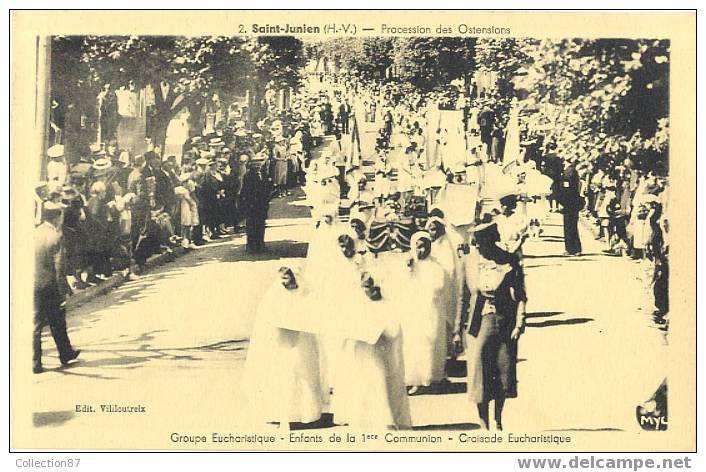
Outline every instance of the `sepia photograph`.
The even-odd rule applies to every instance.
[[[695,451],[695,249],[695,13],[401,12],[302,12],[14,11],[12,15],[11,119],[13,124],[11,210],[11,448],[75,450],[528,451]],[[157,14],[163,24],[146,28]]]

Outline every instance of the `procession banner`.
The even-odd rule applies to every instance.
[[[10,448],[14,451],[207,451],[418,451],[574,453],[579,452],[691,452],[696,450],[696,12],[405,11],[25,10],[10,13],[10,310],[8,316]],[[117,126],[118,147],[142,153],[148,127],[154,136],[187,128],[187,122],[166,121],[202,112],[204,97],[237,75],[229,94],[249,97],[247,114],[297,123],[289,111],[266,101],[280,81],[295,88],[290,101],[305,104],[335,103],[342,87],[355,95],[352,134],[341,138],[352,161],[375,159],[384,106],[378,106],[375,123],[364,120],[363,93],[401,104],[424,103],[403,117],[424,124],[427,196],[439,193],[442,208],[433,220],[449,226],[445,236],[427,225],[430,215],[399,215],[394,212],[410,195],[395,195],[367,210],[404,244],[391,245],[393,257],[365,254],[366,265],[343,282],[341,265],[362,256],[365,244],[348,222],[309,207],[297,175],[292,184],[279,182],[265,208],[267,224],[257,227],[257,215],[220,211],[230,200],[214,196],[220,220],[188,224],[188,204],[173,204],[174,213],[158,215],[175,237],[190,225],[212,235],[212,240],[193,247],[167,240],[138,276],[119,270],[90,280],[51,315],[65,317],[72,345],[81,351],[77,359],[60,359],[47,326],[41,338],[43,370],[33,374],[33,335],[44,321],[35,317],[35,219],[41,220],[42,199],[60,198],[37,193],[48,178],[49,148],[62,139],[76,175],[118,165],[104,154],[107,142],[98,142],[98,96],[104,84],[114,91],[134,80],[162,88],[164,103],[157,103]],[[361,426],[336,417],[336,384],[321,389],[335,400],[320,402],[320,419],[304,426],[297,419],[247,424],[244,420],[254,411],[241,382],[259,305],[268,288],[285,282],[288,267],[310,284],[313,315],[286,316],[290,306],[281,302],[277,329],[316,333],[317,343],[281,345],[276,335],[265,339],[264,357],[276,347],[282,385],[294,392],[308,385],[297,380],[320,370],[316,360],[327,357],[352,407],[378,426]],[[450,101],[465,91],[448,87],[464,78],[476,110],[492,109],[497,133],[509,129],[507,158],[517,157],[524,132],[547,138],[535,155],[538,172],[553,162],[560,172],[550,178],[530,171],[534,210],[546,207],[533,237],[501,221],[513,210],[504,200],[502,165],[486,162],[478,170],[493,189],[446,182],[455,176],[439,171],[438,127],[448,131],[444,162],[466,162],[461,110],[443,111],[431,102]],[[527,297],[524,329],[510,330],[494,304],[484,305],[484,341],[456,329],[454,315],[468,313],[468,280],[459,278],[485,228],[479,216],[487,216],[503,233],[526,239],[517,273]],[[635,203],[634,219],[620,213],[618,196],[606,200],[605,215],[578,208],[573,214],[554,200],[551,189],[562,188],[561,166],[578,168],[577,188],[591,192],[589,172],[606,166],[619,177],[606,176],[601,197],[638,184],[623,178],[626,161],[645,168],[668,154],[663,168],[639,174],[645,192],[667,189]],[[503,338],[503,354],[491,359],[508,381],[493,394],[507,395],[501,424],[479,417],[475,379],[491,351],[475,343]],[[614,253],[603,231],[612,233],[623,220],[630,235],[657,220],[669,259],[651,260],[655,235],[630,256]],[[204,148],[205,165],[226,192],[239,185],[227,156],[214,158],[222,144]],[[431,347],[443,350],[442,375],[405,385],[405,374],[439,359]],[[509,112],[509,97],[538,99],[534,128],[522,130],[525,110]],[[667,271],[669,288],[668,315],[655,309],[655,281]],[[266,142],[255,150],[249,142],[235,152],[263,160],[273,148]],[[86,184],[87,218],[105,190]],[[567,251],[571,224],[576,226],[584,248]],[[328,230],[328,247],[316,257],[311,242]],[[391,232],[399,222],[414,230],[412,248],[406,234]],[[331,346],[341,337],[355,340],[345,352]],[[167,155],[159,182],[173,182]],[[258,400],[279,399],[283,390],[262,391]],[[319,149],[340,149],[335,133]],[[347,74],[332,65],[355,57]],[[130,233],[113,239],[131,250]],[[421,315],[436,317],[433,324],[414,325]],[[392,127],[392,135],[408,132],[405,121]],[[264,230],[264,251],[251,245]],[[511,294],[518,307],[523,292],[516,285]],[[137,189],[140,180],[126,174],[120,177]],[[206,123],[216,134],[224,124],[211,119]],[[303,396],[289,395],[290,404],[301,406]],[[356,402],[345,388],[356,382]],[[268,186],[266,170],[254,180]],[[208,201],[193,200],[195,214]],[[428,284],[424,274],[442,274]],[[652,117],[654,109],[665,110],[666,116]],[[102,256],[82,242],[91,257]],[[492,286],[482,296],[495,300]],[[99,263],[82,275],[96,275]],[[257,136],[254,122],[245,135]],[[579,198],[595,203],[590,193]],[[472,139],[486,138],[482,129]]]

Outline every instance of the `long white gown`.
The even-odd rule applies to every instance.
[[[322,388],[325,394],[338,391],[338,377],[345,367],[341,365],[341,354],[343,347],[344,339],[336,329],[327,329],[336,324],[348,322],[341,315],[342,304],[344,303],[348,293],[356,290],[360,291],[359,283],[360,277],[356,257],[346,260],[336,242],[336,247],[329,247],[326,266],[320,266],[316,269],[321,272],[317,277],[320,284],[313,288],[312,309],[317,313],[323,324],[321,332],[317,337],[320,355],[320,375]]]
[[[283,287],[278,278],[264,296],[259,305],[247,355],[243,379],[243,385],[250,407],[251,419],[255,425],[267,422],[277,422],[284,424],[291,422],[309,423],[319,419],[322,412],[322,395],[319,372],[319,354],[315,335],[309,332],[279,328],[281,317],[299,317],[306,316],[308,303],[308,290],[304,288],[289,290]]]
[[[443,287],[439,302],[439,308],[445,323],[445,337],[438,342],[444,342],[444,347],[448,354],[453,347],[452,339],[458,298],[458,282],[461,275],[461,265],[455,246],[447,233],[445,234],[432,243],[431,257],[437,260],[443,270]]]
[[[445,378],[445,364],[447,351],[446,336],[446,313],[444,308],[447,284],[445,272],[441,265],[432,255],[423,260],[415,260],[412,269],[407,271],[407,278],[402,280],[407,289],[406,295],[403,299],[402,313],[403,349],[405,364],[405,384],[412,386],[428,386]]]
[[[371,314],[384,322],[387,326],[374,344],[350,338],[344,340],[339,363],[340,369],[331,405],[335,423],[346,424],[356,428],[392,428],[403,429],[411,427],[411,415],[404,380],[404,361],[402,349],[402,334],[394,312],[385,298],[385,290],[383,286],[383,299],[378,301],[370,301],[360,288],[351,292],[347,298],[341,301],[344,307],[341,323],[357,323],[356,314],[363,313]]]

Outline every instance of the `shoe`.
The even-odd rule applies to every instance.
[[[81,352],[80,348],[77,350],[73,350],[71,354],[66,358],[62,359],[60,359],[60,361],[63,366],[67,366],[69,363],[77,358]]]
[[[193,241],[193,243],[192,244],[196,246],[202,246],[206,244],[206,241],[204,240],[199,240],[197,241]]]
[[[36,374],[40,374],[44,372],[44,370],[42,366],[40,365],[36,365],[36,363],[33,367],[33,373]]]

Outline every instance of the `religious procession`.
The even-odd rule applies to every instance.
[[[81,369],[80,352],[68,339],[66,302],[75,294],[104,283],[117,272],[131,288],[152,280],[148,261],[159,255],[183,266],[185,281],[201,254],[242,247],[216,264],[251,264],[247,276],[263,281],[254,292],[242,277],[221,286],[235,291],[225,311],[249,319],[252,326],[237,383],[251,423],[257,425],[407,429],[419,426],[412,404],[420,398],[463,393],[480,429],[503,431],[505,403],[533,381],[520,375],[526,329],[589,323],[595,318],[535,319],[564,313],[539,306],[552,291],[553,281],[527,283],[542,261],[557,258],[573,268],[559,285],[580,286],[580,265],[598,259],[621,265],[640,300],[625,300],[660,337],[668,333],[668,213],[667,117],[663,95],[669,46],[656,41],[600,42],[493,40],[452,38],[364,39],[354,48],[347,42],[306,43],[294,38],[262,38],[262,44],[291,59],[272,64],[254,63],[263,80],[244,91],[210,89],[196,100],[151,69],[155,79],[145,86],[118,74],[91,100],[91,115],[82,114],[64,86],[57,89],[51,108],[43,179],[35,191],[36,265],[33,372],[42,374],[42,328],[49,324],[62,368]],[[92,39],[55,38],[53,53],[83,57],[117,46],[106,40],[89,49]],[[210,55],[220,42],[245,45],[246,39],[172,39],[168,46],[145,38],[124,39],[163,53],[204,40]],[[216,289],[225,279],[215,273],[197,278],[217,284],[189,294],[193,312],[219,313],[207,307],[225,294]],[[586,82],[581,74],[604,73],[606,55],[611,58],[611,81]],[[233,322],[219,319],[208,340],[221,343]],[[413,56],[420,47],[442,48],[449,57],[432,59]],[[567,70],[551,69],[542,62],[571,56]],[[657,381],[639,390],[645,402],[663,380],[656,372]],[[292,258],[290,249],[301,241],[304,252]],[[275,236],[292,224],[297,235]],[[499,52],[514,58],[500,64]],[[373,47],[385,57],[368,57]],[[174,111],[161,125],[164,110]],[[284,83],[296,73],[296,85]]]

